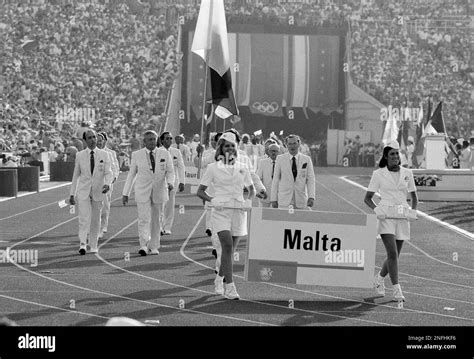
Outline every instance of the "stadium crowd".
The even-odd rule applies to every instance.
[[[140,142],[136,135],[147,128],[157,128],[163,123],[167,97],[180,68],[181,58],[176,46],[179,21],[195,21],[199,10],[198,1],[130,1],[120,0],[82,1],[62,1],[26,0],[22,2],[6,1],[0,13],[0,35],[3,40],[0,44],[0,150],[10,152],[30,150],[64,152],[72,145],[80,122],[87,126],[89,119],[58,115],[63,108],[78,109],[95,108],[94,126],[110,135],[112,147],[118,151],[122,143]],[[385,105],[416,107],[430,95],[433,102],[443,101],[448,134],[457,138],[469,138],[473,129],[470,119],[473,113],[470,104],[473,73],[469,63],[469,32],[463,22],[469,12],[467,0],[451,0],[448,6],[441,0],[391,1],[369,0],[329,1],[319,0],[308,3],[236,0],[225,2],[228,23],[339,27],[351,25],[351,76],[354,82]],[[308,144],[315,150],[321,144]]]
[[[6,3],[0,22],[3,40],[0,45],[0,110],[2,126],[2,145],[13,150],[33,140],[40,141],[46,131],[58,140],[70,139],[80,121],[91,123],[90,119],[62,116],[63,108],[78,109],[92,108],[95,112],[95,126],[103,129],[119,138],[130,134],[130,129],[141,130],[146,127],[159,124],[162,120],[168,94],[179,68],[179,56],[176,52],[177,24],[167,24],[163,17],[152,16],[140,16],[130,13],[125,3],[116,7],[103,5],[97,2],[61,4],[40,1],[33,4]]]

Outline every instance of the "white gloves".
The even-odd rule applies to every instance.
[[[382,220],[386,219],[386,215],[384,211],[382,210],[381,206],[378,206],[374,208],[374,211],[377,216],[377,219]]]
[[[398,207],[397,208],[391,207],[378,206],[374,208],[375,215],[376,214],[377,215],[377,219],[382,220],[387,219],[387,211],[389,214],[389,218],[398,219],[407,219],[411,221],[413,220],[417,220],[417,211],[410,208],[402,208],[402,212],[400,214],[400,211]]]
[[[217,200],[215,199],[217,198],[213,198],[211,201],[211,204],[215,209],[216,210],[220,211],[223,210],[223,203]]]

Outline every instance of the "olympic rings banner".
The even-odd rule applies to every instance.
[[[285,115],[284,109],[297,108],[307,108],[317,112],[322,111],[326,113],[337,110],[342,103],[344,95],[340,96],[340,79],[344,77],[340,49],[343,39],[340,34],[328,35],[270,33],[247,32],[250,30],[230,26],[228,36],[231,77],[236,102],[238,106],[247,106],[252,114],[276,117],[281,117]],[[187,63],[184,81],[187,94],[188,122],[193,111],[195,118],[201,118],[203,89],[205,74],[202,59],[189,51],[194,35],[194,29],[190,28],[185,39],[188,45]]]
[[[251,211],[245,270],[245,277],[246,281],[285,283],[311,285],[368,288],[372,287],[374,273],[376,240],[376,215],[370,214],[348,213],[277,209],[254,207]]]

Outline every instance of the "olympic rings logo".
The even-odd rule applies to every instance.
[[[266,113],[272,114],[279,110],[279,106],[277,102],[272,102],[270,103],[265,101],[261,103],[260,102],[256,102],[251,106],[255,109],[261,112]]]

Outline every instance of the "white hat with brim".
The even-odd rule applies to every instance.
[[[226,141],[231,143],[235,145],[236,145],[236,138],[234,134],[230,132],[226,132],[221,135],[220,139],[226,140]]]
[[[399,151],[400,147],[400,146],[398,142],[399,141],[393,140],[389,142],[384,146],[384,148],[387,147],[391,147],[393,149],[398,149]]]

